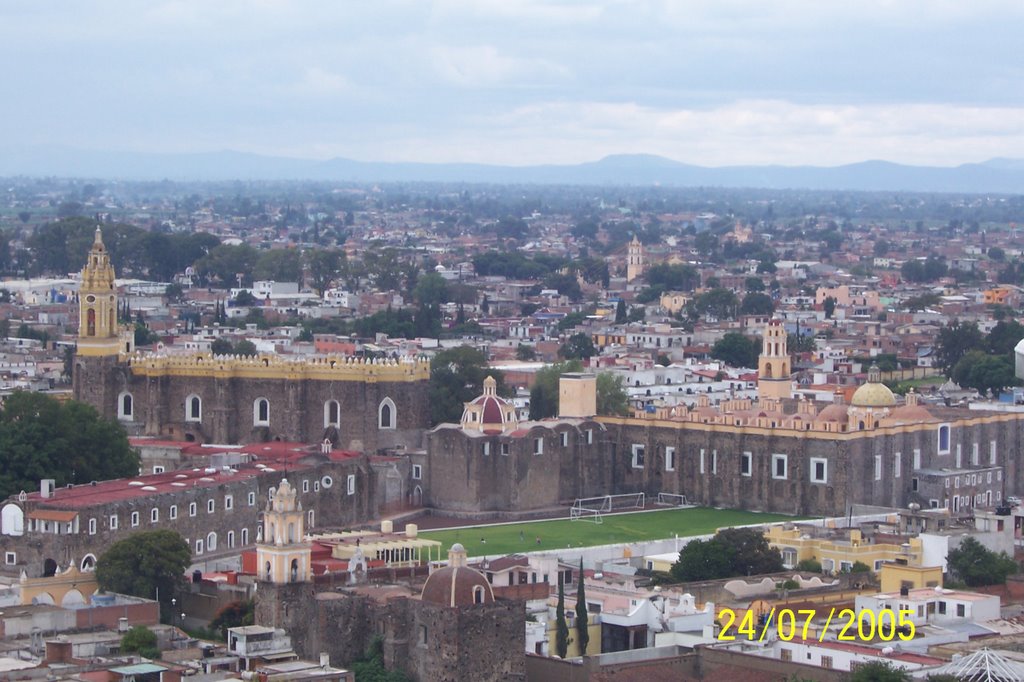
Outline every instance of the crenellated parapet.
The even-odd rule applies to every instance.
[[[309,357],[262,354],[249,356],[219,355],[192,352],[188,353],[146,353],[124,354],[122,358],[133,375],[152,377],[199,377],[223,379],[270,379],[365,382],[415,382],[428,380],[430,375],[430,361],[422,357],[404,356],[397,358],[362,358],[338,355],[326,355]]]

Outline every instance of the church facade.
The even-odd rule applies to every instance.
[[[288,358],[266,354],[248,357],[216,356],[209,353],[135,352],[131,333],[116,324],[117,298],[112,267],[99,229],[81,277],[78,350],[73,367],[73,397],[91,404],[104,416],[121,421],[131,434],[159,436],[194,442],[239,443],[271,441],[318,442],[328,439],[339,448],[373,451],[400,446],[416,447],[429,421],[428,383],[430,362],[421,358],[365,359],[331,355],[306,358]]]

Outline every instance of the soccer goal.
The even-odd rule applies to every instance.
[[[656,504],[660,506],[671,506],[680,507],[689,506],[686,496],[682,494],[668,493],[663,492],[658,494]]]
[[[645,505],[645,493],[631,493],[627,494],[610,495],[588,498],[577,498],[570,509],[570,520],[585,518],[601,524],[601,518],[602,514],[631,509],[643,509]]]

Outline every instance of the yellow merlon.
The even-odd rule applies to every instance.
[[[321,355],[309,357],[265,355],[243,356],[219,355],[192,352],[176,354],[122,354],[121,358],[135,375],[152,377],[171,376],[209,377],[221,379],[249,378],[300,380],[379,382],[412,382],[430,379],[430,363],[427,359],[409,356],[393,359],[367,359],[337,355]]]

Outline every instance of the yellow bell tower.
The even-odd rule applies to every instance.
[[[117,296],[115,288],[115,275],[108,253],[102,240],[101,230],[97,226],[94,242],[90,251],[88,261],[81,274],[81,284],[79,290],[79,329],[77,355],[82,356],[104,356],[117,355],[121,349],[121,341],[117,321]]]
[[[787,347],[787,332],[779,319],[773,319],[768,322],[764,331],[762,352],[758,360],[758,398],[792,398],[792,382],[790,370],[790,358]]]
[[[644,252],[642,244],[634,233],[633,238],[628,246],[627,255],[627,282],[632,282],[643,275],[644,269]]]
[[[311,545],[304,539],[304,517],[301,502],[297,501],[296,491],[285,477],[280,483],[273,495],[264,514],[262,539],[257,545],[257,557],[258,579],[280,584],[306,581],[310,579]]]

